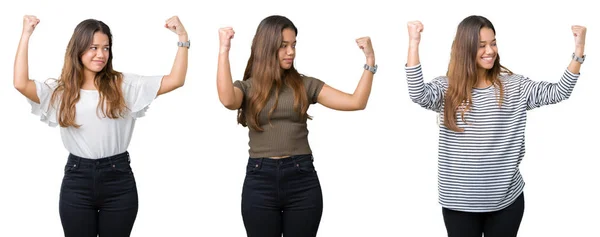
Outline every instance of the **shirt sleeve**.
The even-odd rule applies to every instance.
[[[51,107],[50,102],[51,98],[58,84],[57,83],[56,79],[49,79],[44,82],[33,80],[35,84],[36,88],[36,93],[39,99],[40,104],[28,99],[27,100],[31,106],[31,111],[33,115],[40,116],[40,121],[47,124],[51,127],[55,127],[58,125],[57,114],[57,107],[58,103],[54,103]],[[58,99],[55,101],[59,101]]]
[[[132,117],[137,118],[143,117],[151,104],[157,96],[163,77],[162,75],[156,76],[144,76],[135,74],[123,73],[123,94],[125,98],[125,101]]]
[[[521,96],[526,100],[527,110],[529,110],[551,104],[555,104],[561,101],[569,98],[574,88],[580,74],[575,74],[566,69],[558,83],[552,83],[545,81],[533,81],[527,77],[521,76]]]
[[[325,83],[319,79],[311,77],[304,77],[304,81],[308,99],[311,104],[313,104],[317,103],[318,98],[319,94]]]
[[[239,88],[243,93],[245,98],[247,96],[250,88],[250,80],[242,81],[244,80],[236,80],[233,84],[233,86]]]
[[[409,67],[405,66],[407,80],[410,99],[415,103],[426,109],[432,110],[437,112],[441,112],[447,86],[447,79],[444,77],[438,77],[434,78],[431,82],[425,83],[424,82],[422,69],[420,64],[415,66]]]

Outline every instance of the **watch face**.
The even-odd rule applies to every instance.
[[[374,73],[377,71],[377,65],[376,65],[373,67],[370,66],[366,64],[364,64],[364,69],[370,71]]]
[[[178,46],[181,47],[185,47],[189,48],[190,46],[190,42],[188,41],[186,42],[178,42]]]
[[[574,52],[572,56],[574,60],[580,63],[583,63],[585,59],[586,56],[584,55],[581,57],[576,56]]]

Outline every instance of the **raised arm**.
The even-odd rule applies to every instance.
[[[368,70],[364,70],[360,80],[353,94],[349,94],[338,90],[325,84],[318,95],[317,102],[329,108],[337,110],[346,111],[362,110],[366,108],[370,94],[374,75],[374,73]],[[375,56],[370,37],[363,37],[356,40],[358,46],[364,53],[366,57],[366,64],[370,67],[375,67]]]
[[[184,46],[185,47],[178,47],[177,53],[170,74],[163,77],[160,88],[156,96],[170,92],[178,88],[183,86],[185,81],[187,71],[188,63],[188,52],[189,48]],[[189,38],[187,32],[177,16],[174,16],[166,20],[165,27],[177,34],[179,41],[183,43],[188,42]]]
[[[32,101],[40,103],[36,90],[36,86],[35,82],[29,79],[28,68],[28,48],[29,40],[35,28],[40,21],[35,16],[27,15],[23,17],[23,29],[21,37],[15,58],[14,67],[14,71],[13,80],[14,86],[19,92]]]
[[[227,108],[231,110],[240,109],[243,99],[243,93],[240,89],[233,86],[229,57],[229,52],[231,45],[231,40],[234,36],[235,32],[231,27],[227,27],[219,29],[219,34],[220,46],[218,58],[217,81],[217,86],[219,99],[222,104]]]
[[[421,38],[421,33],[424,28],[422,23],[418,21],[412,21],[407,23],[407,25],[409,36],[409,43],[407,63],[405,66],[409,95],[412,101],[418,104],[422,107],[433,111],[440,112],[445,92],[445,88],[444,84],[440,78],[436,78],[432,82],[424,83],[423,75],[419,55],[419,46]]]
[[[576,25],[572,26],[572,32],[574,37],[575,43],[575,48],[574,53],[576,57],[582,58],[584,54],[585,43],[586,33],[586,27],[582,26],[581,26]],[[570,63],[568,67],[568,69],[570,72],[575,74],[579,74],[580,68],[582,63],[579,62],[573,59]]]
[[[544,81],[533,81],[528,78],[524,78],[522,86],[523,86],[522,92],[527,101],[527,109],[531,109],[546,105],[557,103],[570,97],[579,76],[580,68],[582,63],[579,62],[573,57],[558,83],[551,83]],[[572,32],[574,36],[575,44],[574,56],[581,58],[583,57],[585,44],[586,28],[582,26],[572,26]]]
[[[421,32],[423,31],[424,27],[422,23],[418,21],[412,21],[407,23],[408,30],[409,36],[409,43],[407,63],[406,67],[412,67],[420,65],[419,50],[419,46],[421,38]]]

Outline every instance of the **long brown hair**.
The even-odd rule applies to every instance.
[[[448,80],[448,89],[445,96],[444,113],[444,125],[451,130],[462,133],[464,129],[457,126],[456,115],[458,109],[460,112],[462,121],[466,123],[464,116],[465,112],[471,110],[472,90],[476,85],[478,78],[477,54],[480,40],[480,30],[483,28],[489,28],[496,34],[495,28],[492,23],[485,17],[472,15],[464,19],[458,26],[455,38],[452,45],[450,62],[448,68],[447,74]],[[512,72],[500,64],[500,57],[498,53],[492,69],[486,70],[485,76],[487,80],[491,80],[492,84],[499,90],[498,102],[501,107],[504,91],[504,87],[500,79],[500,73],[505,72],[511,74]]]
[[[252,85],[248,103],[244,103],[238,110],[238,123],[258,131],[263,131],[259,123],[259,114],[264,108],[271,95],[275,95],[275,103],[268,113],[268,119],[277,107],[280,92],[282,85],[290,86],[294,93],[294,110],[297,111],[301,118],[308,119],[307,111],[309,102],[306,93],[302,77],[292,64],[290,69],[285,70],[281,68],[279,60],[278,51],[282,44],[283,39],[282,32],[285,29],[292,29],[297,36],[298,31],[294,24],[286,17],[277,15],[273,15],[266,18],[261,21],[258,27],[251,46],[251,53],[243,78],[244,81],[252,78]]]
[[[104,116],[113,119],[121,117],[126,107],[125,101],[122,92],[121,85],[123,78],[121,73],[112,69],[112,35],[108,26],[101,21],[91,19],[87,19],[77,25],[68,44],[65,55],[64,64],[61,75],[57,81],[57,87],[52,95],[50,105],[52,106],[60,95],[58,121],[61,127],[67,127],[72,126],[78,128],[81,126],[75,123],[76,105],[80,98],[80,90],[84,82],[83,65],[81,58],[93,42],[94,33],[99,32],[106,34],[109,39],[109,56],[105,66],[101,71],[97,73],[94,79],[94,83],[100,95],[98,106]]]

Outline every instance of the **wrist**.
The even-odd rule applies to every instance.
[[[228,55],[229,53],[229,49],[227,48],[220,48],[219,50],[219,54],[222,55]]]
[[[577,45],[575,48],[574,52],[576,56],[581,57],[584,55],[584,46]]]
[[[187,34],[188,33],[183,32],[185,33],[179,34],[178,35],[179,41],[181,42],[185,42],[189,40],[189,38]]]
[[[409,48],[411,48],[418,49],[420,42],[421,41],[410,40],[409,43]]]
[[[366,64],[368,64],[370,66],[374,66],[375,64],[375,57],[373,56],[368,56],[366,59]]]
[[[31,37],[32,33],[30,32],[24,32],[26,31],[22,32],[21,38],[24,39],[29,39]]]

